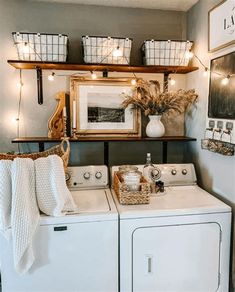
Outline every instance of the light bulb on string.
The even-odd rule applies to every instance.
[[[49,75],[48,76],[48,80],[50,81],[54,81],[54,79],[55,73],[53,72]]]
[[[18,81],[16,85],[18,85],[16,86],[20,88],[24,86],[23,82],[22,81],[19,81],[19,83]]]
[[[22,52],[25,54],[29,54],[29,44],[26,42],[25,41],[22,45]]]
[[[132,79],[131,81],[131,85],[134,86],[135,86],[137,82],[136,79]]]
[[[171,78],[168,78],[168,80],[170,84],[170,85],[174,86],[176,83],[175,79]]]
[[[221,84],[225,86],[226,85],[228,85],[230,79],[230,75],[228,75],[228,76],[222,79]]]
[[[91,77],[93,80],[97,79],[97,75],[92,71],[91,72]]]
[[[203,76],[206,77],[208,76],[209,71],[207,67],[205,67],[205,69],[203,73]]]
[[[185,55],[186,59],[191,59],[194,55],[192,51],[187,51]]]
[[[186,59],[192,59],[192,58],[194,55],[192,51],[190,51],[186,52],[186,56],[185,54]]]
[[[118,45],[117,48],[113,50],[113,53],[112,53],[114,57],[119,57],[123,56],[123,53],[120,49]]]

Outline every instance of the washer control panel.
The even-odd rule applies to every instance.
[[[95,166],[91,165],[93,166],[78,166],[68,167],[68,171],[66,177],[67,184],[70,189],[85,189],[100,188],[104,188],[108,186],[108,171],[107,166],[103,165],[99,165]]]
[[[194,165],[192,164],[162,164],[157,166],[161,169],[161,180],[164,181],[165,185],[171,186],[178,185],[191,185],[196,184],[197,180]]]
[[[193,185],[197,183],[197,180],[194,165],[190,163],[186,164],[154,164],[154,166],[158,171],[157,181],[158,180],[160,180],[164,182],[165,186],[189,185]],[[135,165],[137,166],[139,171],[143,172],[144,165]],[[118,170],[118,166],[114,166],[113,168],[112,166],[112,175],[113,177],[113,172]]]

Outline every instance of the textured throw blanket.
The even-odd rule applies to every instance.
[[[69,191],[66,185],[63,163],[60,157],[56,155],[52,155],[45,158],[40,158],[34,161],[28,158],[15,158],[14,161],[0,160],[0,231],[6,239],[12,239],[13,254],[15,270],[20,274],[26,273],[34,263],[33,239],[39,225],[40,217],[39,209],[48,215],[55,216],[59,216],[63,215],[68,211],[77,211],[77,208]]]
[[[76,211],[76,206],[74,202],[70,192],[67,187],[65,177],[63,166],[63,161],[59,156],[55,155],[51,155],[47,157],[38,158],[35,162],[36,182],[36,193],[39,209],[44,213],[50,216],[64,216],[67,212]]]
[[[12,201],[11,178],[11,171],[12,161],[8,160],[0,160],[0,232],[2,233],[5,238],[9,240],[10,236],[11,218],[11,205]]]
[[[12,235],[13,249],[14,263],[16,271],[21,274],[27,272],[32,265],[34,261],[34,256],[32,243],[34,235],[39,224],[40,215],[36,199],[35,186],[35,176],[34,161],[27,158],[23,159],[17,158],[13,160],[11,174],[12,172],[12,202],[11,219]]]

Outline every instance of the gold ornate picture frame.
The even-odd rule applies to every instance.
[[[141,137],[141,115],[139,110],[130,106],[125,109],[123,108],[122,104],[125,94],[132,94],[131,78],[105,78],[93,80],[86,78],[71,77],[71,103],[73,116],[72,118],[74,127],[76,122],[76,136],[97,137],[97,136],[106,137]]]

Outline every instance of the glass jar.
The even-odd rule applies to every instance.
[[[123,165],[119,166],[118,173],[120,178],[121,176],[121,181],[124,182],[127,187],[128,185],[129,190],[132,191],[139,191],[140,187],[140,181],[142,174],[139,170],[138,172],[138,167],[131,165]]]

